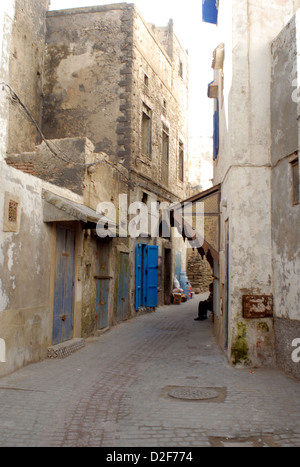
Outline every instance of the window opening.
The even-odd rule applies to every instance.
[[[184,145],[182,141],[180,141],[179,144],[179,180],[183,182],[184,180]]]
[[[142,123],[142,154],[143,154],[150,158],[151,156],[151,121],[152,113],[150,108],[145,105],[143,106]]]
[[[183,65],[182,61],[180,61],[179,68],[179,75],[182,79],[183,77]]]
[[[291,162],[292,174],[292,201],[294,205],[300,204],[299,203],[299,160],[298,158]]]
[[[163,125],[163,129],[162,138],[163,142],[162,143],[162,158],[164,163],[168,164],[169,162],[169,128],[165,125]]]
[[[18,203],[14,201],[10,200],[9,202],[8,215],[8,221],[12,223],[16,223],[17,221],[18,207]]]

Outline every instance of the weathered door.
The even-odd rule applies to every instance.
[[[75,256],[75,232],[73,229],[59,225],[57,226],[56,243],[56,260],[55,275],[54,298],[53,323],[53,335],[52,340],[53,344],[57,344],[69,340],[73,337],[73,308]]]
[[[109,264],[109,260],[110,242],[103,240],[98,243],[97,273],[95,277],[96,281],[96,304],[97,326],[98,330],[108,327],[109,298],[109,294],[110,284],[111,279],[109,275],[110,268]]]
[[[96,279],[96,303],[97,325],[98,330],[108,327],[108,309],[109,299],[108,301],[109,293],[109,279]]]
[[[143,293],[143,302],[144,306],[149,307],[157,307],[158,287],[158,246],[154,245],[149,245],[145,247],[144,266],[144,270]]]
[[[136,310],[140,309],[141,308],[142,300],[142,244],[137,244],[136,247],[136,289],[135,293],[136,299],[135,297]]]
[[[158,283],[158,246],[142,244],[138,244],[136,248],[136,298],[135,302],[137,311],[141,306],[148,307],[157,307]]]
[[[172,284],[172,253],[171,249],[169,249],[165,248],[164,253],[164,303],[165,305],[169,305],[171,304]]]
[[[129,306],[128,294],[129,292],[129,254],[121,252],[120,255],[120,261],[117,285],[118,283],[117,300],[117,320],[118,322],[126,320],[128,318]]]

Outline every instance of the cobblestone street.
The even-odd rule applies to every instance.
[[[140,447],[270,446],[300,446],[300,384],[277,369],[236,369],[229,366],[225,356],[215,343],[211,321],[200,322],[196,321],[198,298],[179,306],[174,305],[158,309],[155,313],[144,315],[115,327],[100,337],[88,340],[85,347],[64,360],[45,360],[40,363],[31,365],[0,380],[0,446],[61,446]],[[193,395],[198,394],[203,400],[193,400]],[[169,394],[173,388],[173,397]]]

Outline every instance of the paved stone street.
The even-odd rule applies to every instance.
[[[234,369],[229,366],[223,352],[216,346],[211,321],[200,322],[196,321],[198,297],[188,303],[160,308],[154,313],[144,315],[119,325],[98,338],[88,340],[84,348],[63,360],[47,360],[27,367],[7,377],[0,379],[0,446],[64,446],[145,447],[264,446],[300,446],[300,383],[273,369]]]

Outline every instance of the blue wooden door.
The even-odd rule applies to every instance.
[[[65,226],[57,225],[56,244],[56,261],[55,276],[54,299],[53,322],[53,335],[52,340],[53,344],[57,344],[69,340],[73,337],[73,306],[74,284],[75,252],[75,231]]]
[[[157,307],[158,279],[158,246],[142,244],[138,244],[136,248],[136,298],[135,302],[137,311],[141,306],[150,307]]]
[[[117,285],[118,283],[117,302],[117,321],[120,322],[128,319],[129,307],[128,292],[129,294],[129,254],[120,252],[120,256],[119,267]]]
[[[142,244],[137,244],[136,249],[136,281],[135,300],[136,310],[140,309],[142,304]]]
[[[158,246],[154,245],[148,245],[145,249],[145,251],[144,278],[145,276],[143,291],[144,299],[144,303],[146,307],[157,307],[158,283]]]

